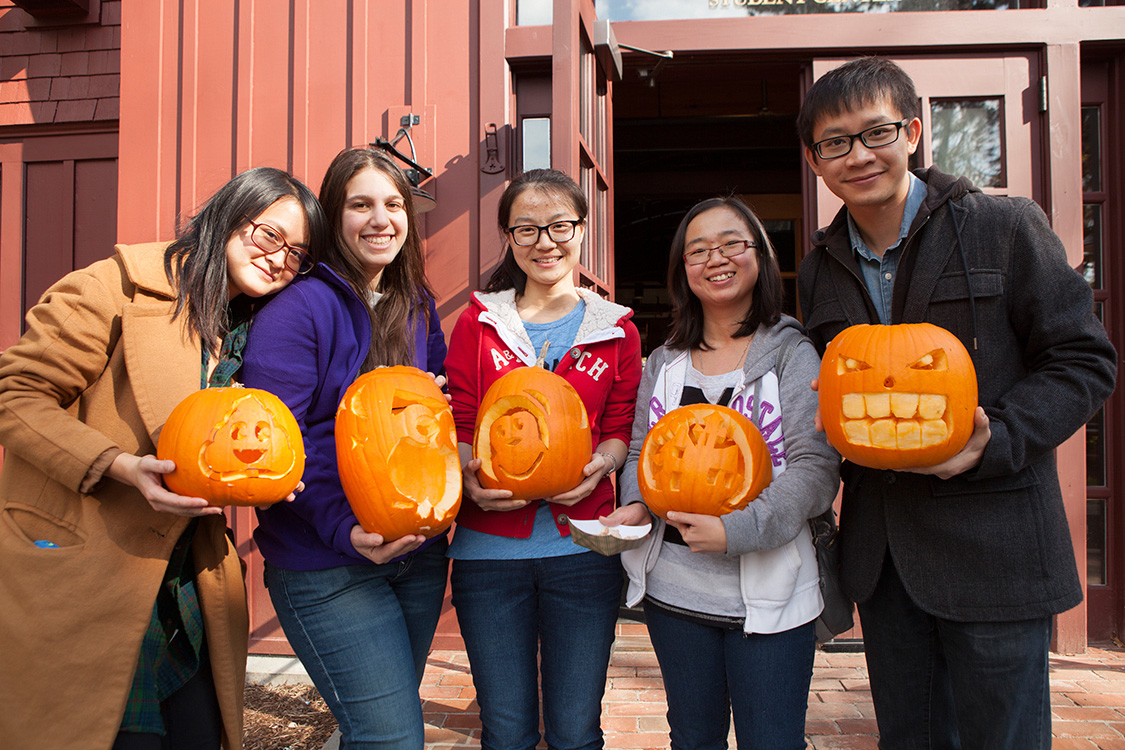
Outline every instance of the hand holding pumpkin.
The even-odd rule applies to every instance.
[[[593,453],[591,459],[583,468],[583,479],[577,486],[568,491],[546,498],[550,502],[566,506],[572,506],[592,493],[602,480],[611,471],[615,462],[611,461],[603,449]],[[617,441],[620,445],[622,441]]]
[[[466,462],[462,470],[463,494],[485,511],[506,511],[520,508],[526,505],[528,501],[523,499],[513,499],[511,490],[483,488],[480,483],[478,474],[482,461],[474,458]],[[458,446],[471,454],[472,447],[463,443]]]
[[[208,505],[207,499],[178,495],[165,488],[162,477],[174,471],[176,467],[174,462],[169,460],[161,460],[152,455],[140,456],[124,452],[117,455],[105,472],[106,476],[126,484],[133,486],[139,490],[154,510],[192,517],[196,516],[217,515],[223,512],[221,508]]]
[[[991,437],[990,421],[982,406],[978,406],[974,412],[973,419],[974,428],[971,436],[963,449],[948,460],[932,467],[921,467],[904,469],[915,473],[934,475],[942,479],[948,479],[970,470],[979,465],[982,459],[984,451]]]
[[[667,511],[666,520],[679,531],[684,541],[693,553],[706,553],[725,554],[727,550],[727,540],[724,526],[719,516],[683,512],[679,511]]]
[[[380,534],[372,532],[365,532],[359,524],[353,526],[350,535],[350,541],[358,553],[377,564],[382,564],[413,551],[425,541],[426,537],[421,535],[407,535],[395,540],[385,540]]]

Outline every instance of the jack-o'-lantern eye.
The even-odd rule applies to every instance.
[[[944,349],[938,348],[928,353],[910,365],[909,369],[929,371],[944,371],[948,369],[948,361]]]
[[[248,426],[244,421],[231,422],[231,439],[238,442],[245,440],[248,430]]]
[[[256,425],[255,436],[259,441],[268,441],[270,434],[270,427],[268,423],[264,422],[260,422]]]
[[[857,372],[870,369],[870,365],[863,361],[841,355],[838,357],[837,374],[844,374],[853,372]]]

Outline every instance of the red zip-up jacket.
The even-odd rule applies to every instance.
[[[640,339],[629,308],[607,301],[594,293],[579,289],[587,308],[573,345],[554,370],[575,388],[587,409],[592,435],[592,449],[611,437],[629,443],[637,389],[641,374]],[[513,368],[535,365],[536,355],[517,312],[513,289],[495,293],[474,293],[467,309],[462,313],[454,329],[445,363],[458,441],[472,445],[480,399],[494,381]],[[519,509],[502,512],[486,512],[466,497],[456,523],[478,531],[508,537],[529,538],[539,503],[534,501]],[[549,504],[560,534],[569,535],[568,517],[590,520],[611,513],[614,507],[614,492],[610,479],[605,477],[590,495],[572,506]]]

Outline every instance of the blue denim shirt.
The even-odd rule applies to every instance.
[[[926,196],[926,185],[914,175],[908,172],[910,186],[904,210],[897,243],[886,249],[881,259],[866,246],[849,213],[848,228],[851,244],[862,271],[866,288],[877,309],[881,323],[889,324],[894,282],[904,240]]]

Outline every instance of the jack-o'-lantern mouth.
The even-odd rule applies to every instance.
[[[262,449],[236,449],[233,451],[236,458],[241,462],[248,465],[256,462],[266,454],[266,451]]]
[[[948,409],[947,397],[941,394],[895,393],[850,393],[842,396],[843,429],[848,442],[854,445],[903,450],[918,449],[941,445],[950,437],[950,427],[946,420]]]

